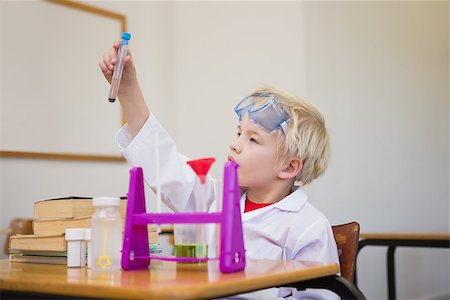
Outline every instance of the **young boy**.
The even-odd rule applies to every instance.
[[[336,245],[330,225],[326,217],[310,204],[302,188],[294,183],[308,184],[325,172],[329,157],[329,139],[322,115],[314,106],[305,101],[269,87],[263,87],[255,91],[238,103],[235,110],[239,118],[237,137],[230,146],[228,159],[239,163],[238,174],[239,183],[244,192],[241,199],[242,217],[246,255],[249,259],[274,259],[330,262],[339,263]],[[175,143],[150,112],[145,102],[138,83],[131,55],[126,57],[119,94],[119,98],[127,123],[117,134],[116,140],[123,154],[132,164],[143,167],[146,181],[154,190],[156,184],[155,180],[153,135],[158,132],[161,169],[160,181],[162,201],[175,211],[190,211],[195,201],[195,174],[186,163],[188,159],[177,151]],[[103,57],[99,64],[106,79],[110,82],[116,60],[119,44],[115,42],[113,46]],[[208,206],[212,203],[214,196],[213,180],[208,177]],[[302,297],[297,291],[295,298]],[[329,294],[321,294],[328,298]]]

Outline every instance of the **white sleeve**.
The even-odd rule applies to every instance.
[[[157,186],[154,139],[155,132],[158,136],[159,140],[160,175],[161,197],[163,202],[174,211],[193,211],[194,209],[196,191],[196,176],[194,171],[186,163],[189,159],[178,152],[175,144],[173,140],[167,132],[160,124],[156,118],[151,114],[146,122],[134,139],[129,132],[127,124],[123,126],[116,135],[116,142],[119,147],[122,154],[133,166],[138,166],[143,167],[144,179],[154,192]],[[207,193],[207,207],[210,207],[214,198],[214,185],[212,177],[208,176],[206,184]]]
[[[316,261],[334,263],[339,263],[337,248],[333,233],[331,227],[326,219],[319,219],[304,230],[302,236],[298,238],[293,250],[293,260]]]
[[[339,260],[336,243],[334,237],[330,224],[326,219],[319,219],[308,227],[304,232],[304,236],[298,239],[295,248],[294,260],[317,261],[328,263],[339,263]],[[332,291],[323,289],[307,289],[305,290],[293,291],[292,299],[305,299],[328,300],[336,300],[341,298]]]

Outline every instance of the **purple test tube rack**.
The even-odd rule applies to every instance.
[[[138,167],[130,169],[130,179],[123,245],[121,265],[123,270],[142,270],[148,268],[152,259],[167,260],[179,262],[196,262],[208,260],[204,259],[183,257],[170,257],[150,256],[147,226],[149,224],[192,224],[217,223],[221,224],[220,237],[220,272],[225,273],[237,272],[245,269],[245,254],[240,205],[240,189],[237,177],[237,170],[238,166],[235,162],[229,161],[224,165],[222,211],[215,213],[146,213],[143,174],[142,168]]]

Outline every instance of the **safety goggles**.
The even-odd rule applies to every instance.
[[[249,96],[248,96],[239,102],[234,109],[241,122],[246,112],[250,120],[267,132],[271,133],[279,129],[281,129],[286,136],[287,132],[287,123],[291,118],[289,114],[281,107],[277,99],[273,94],[267,93],[255,93]]]

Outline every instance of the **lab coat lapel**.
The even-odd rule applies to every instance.
[[[253,219],[253,218],[269,211],[273,209],[277,209],[285,211],[297,211],[307,202],[307,197],[300,186],[294,186],[293,192],[278,202],[266,207],[261,208],[245,213],[244,212],[245,207],[246,193],[243,194],[240,201],[242,217],[243,222]]]

